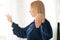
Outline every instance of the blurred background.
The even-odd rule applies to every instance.
[[[18,25],[23,28],[27,26],[29,24],[35,19],[33,18],[32,18],[29,12],[30,8],[30,3],[36,0],[0,0],[0,40],[25,40],[27,39],[19,38],[15,35],[14,36],[12,29],[14,28],[12,28],[10,23],[7,21],[6,14],[8,14],[12,15],[13,22],[18,23],[16,24],[20,24]],[[60,15],[59,17],[60,13],[60,7],[59,9],[60,5],[60,0],[40,0],[44,3],[45,7],[45,11],[46,19],[48,19],[50,21],[53,31],[53,38],[50,40],[57,40],[57,22],[60,22]]]

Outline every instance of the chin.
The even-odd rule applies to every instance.
[[[32,17],[35,17],[33,14]]]

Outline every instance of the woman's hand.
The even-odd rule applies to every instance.
[[[8,14],[6,16],[8,21],[12,24],[12,16]]]

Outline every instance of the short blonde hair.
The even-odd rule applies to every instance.
[[[36,13],[40,13],[43,14],[42,19],[44,22],[45,18],[45,9],[44,5],[42,1],[35,1],[31,3],[31,8],[33,8],[38,12]]]
[[[35,1],[31,3],[31,8],[33,8],[39,13],[44,13],[45,15],[45,10],[44,5],[42,1]]]

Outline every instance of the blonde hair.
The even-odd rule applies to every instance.
[[[40,13],[43,14],[43,18],[42,18],[44,21],[45,17],[45,9],[44,5],[42,1],[35,1],[31,3],[31,8],[33,8],[38,12],[36,13]]]

